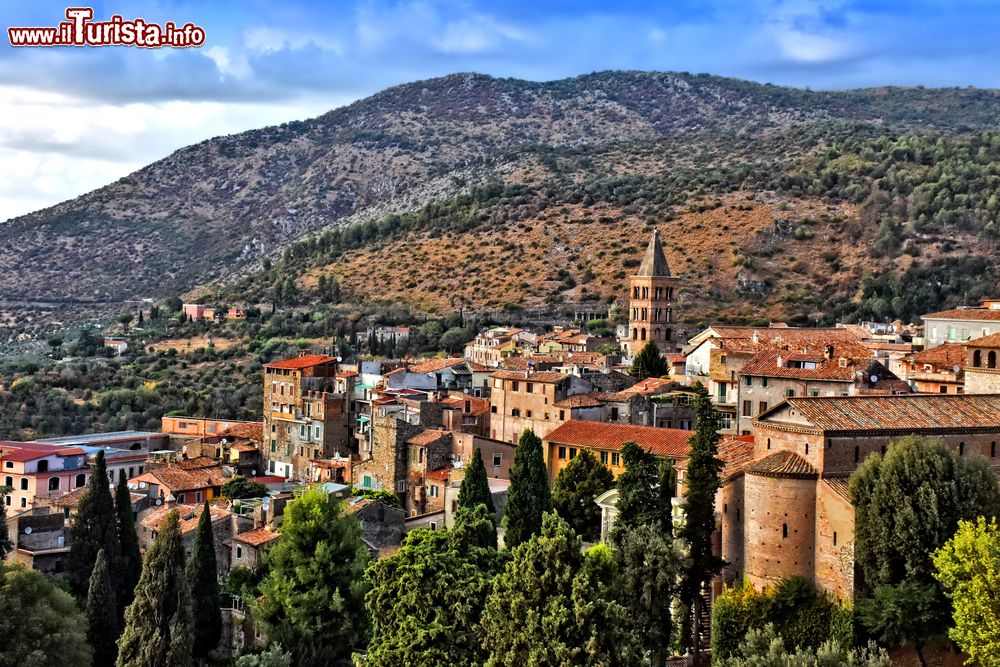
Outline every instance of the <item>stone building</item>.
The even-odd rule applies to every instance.
[[[590,393],[592,386],[590,382],[576,376],[548,371],[541,372],[519,371],[497,371],[492,374],[490,425],[490,437],[515,444],[525,429],[532,429],[537,436],[542,437],[561,423],[556,404],[573,395]]]
[[[984,300],[982,307],[962,307],[940,312],[923,315],[925,347],[929,348],[946,343],[962,343],[982,337],[1000,333],[1000,299]]]
[[[680,344],[677,332],[677,310],[675,290],[678,280],[671,275],[660,240],[658,230],[654,230],[637,273],[629,278],[628,322],[627,337],[621,341],[629,355],[634,355],[650,340],[654,341],[662,353],[675,353],[680,351]]]
[[[989,393],[1000,394],[1000,332],[971,341],[966,346],[965,383],[965,392],[978,394]]]
[[[1000,439],[1000,395],[906,394],[878,396],[790,397],[754,419],[753,449],[743,452],[733,451],[719,454],[727,463],[724,486],[717,497],[722,557],[730,564],[721,579],[732,583],[745,575],[758,588],[794,574],[804,576],[819,588],[843,598],[853,598],[857,585],[853,558],[854,538],[854,514],[847,488],[848,477],[865,458],[875,452],[884,452],[895,440],[912,434],[940,438],[946,446],[963,456],[981,456],[1000,472],[997,444]]]
[[[966,359],[966,346],[958,343],[946,343],[907,355],[903,359],[903,374],[899,376],[908,382],[913,390],[920,393],[947,393],[958,394],[964,392],[964,373],[963,369]]]
[[[198,522],[204,509],[204,504],[178,504],[167,502],[141,514],[137,529],[140,547],[145,551],[150,547],[157,537],[162,523],[170,512],[175,510],[179,513],[181,538],[186,558],[189,558],[195,542]],[[235,515],[222,505],[216,503],[209,506],[218,575],[223,578],[230,570],[230,542],[233,537],[252,525],[252,519]]]
[[[310,461],[330,458],[335,455],[345,456],[351,453],[351,425],[348,396],[336,392],[337,358],[326,355],[303,355],[298,357],[268,364],[264,368],[264,456],[268,473],[288,478],[310,479]]]

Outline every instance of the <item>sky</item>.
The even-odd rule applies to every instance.
[[[71,47],[11,48],[5,31],[10,26],[53,26],[65,19],[66,5],[44,0],[2,0],[4,30],[0,37],[0,221],[57,203],[112,182],[182,147],[215,136],[313,116],[400,83],[469,71],[541,81],[612,69],[702,72],[814,89],[837,89],[884,85],[1000,87],[1000,0],[727,0],[638,2],[630,0],[405,0],[311,0],[125,0],[93,3],[94,20],[107,20],[113,14],[155,22],[192,23],[205,29],[206,42],[199,48]]]

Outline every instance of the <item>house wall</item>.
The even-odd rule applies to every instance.
[[[525,429],[531,429],[537,435],[542,438],[561,424],[559,417],[559,410],[554,404],[570,395],[589,392],[590,384],[574,376],[569,376],[557,387],[557,383],[532,381],[529,376],[518,380],[494,378],[491,396],[490,430],[492,438],[515,444]],[[531,392],[527,391],[530,384]]]
[[[744,505],[745,483],[745,475],[740,475],[727,481],[719,491],[716,500],[716,510],[720,518],[720,554],[729,564],[723,574],[724,583],[731,584],[738,581],[745,569],[744,556],[744,522],[746,518]]]
[[[1000,321],[988,321],[972,319],[965,320],[951,319],[924,318],[924,331],[925,345],[929,348],[949,342],[963,342],[1000,332]]]
[[[827,483],[819,483],[817,487],[815,549],[815,583],[818,589],[829,591],[843,599],[851,599],[854,594],[854,511],[849,501],[833,491]]]
[[[745,561],[746,575],[754,586],[761,588],[782,578],[797,575],[813,580],[814,576],[816,513],[816,480],[745,474],[745,504],[746,510]]]
[[[966,367],[965,372],[965,393],[973,394],[1000,393],[1000,369],[976,368]]]
[[[476,449],[480,451],[488,476],[493,478],[508,479],[513,462],[516,447],[510,443],[466,433],[453,433],[453,453],[467,465],[471,462],[473,453]],[[494,465],[494,456],[499,456],[499,465]]]

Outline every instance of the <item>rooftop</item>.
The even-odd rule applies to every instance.
[[[265,365],[265,368],[299,370],[336,362],[336,357],[325,355],[302,355],[302,356],[271,363]]]
[[[994,334],[974,339],[967,342],[966,346],[971,347],[996,348],[1000,348],[1000,332]]]
[[[280,533],[264,528],[240,533],[234,536],[232,540],[256,547],[276,540],[280,538]]]
[[[818,474],[815,468],[799,455],[787,450],[774,453],[744,468],[746,473],[757,475],[775,477],[808,478],[815,478]]]
[[[827,431],[891,431],[895,432],[922,431],[940,431],[960,429],[1000,429],[1000,394],[903,394],[890,396],[806,397],[791,397],[759,416],[757,421],[768,422],[788,405],[817,428]]]
[[[950,369],[955,366],[962,366],[965,362],[965,345],[954,343],[947,343],[910,354],[905,359],[916,364],[923,365],[927,364],[937,367],[946,367]]]
[[[654,229],[640,266],[636,275],[646,277],[669,277],[671,274],[663,250],[660,240],[658,229]]]
[[[546,442],[618,451],[626,442],[634,442],[657,456],[687,457],[689,449],[689,441],[693,431],[642,426],[574,420],[569,420],[551,432],[544,438]]]
[[[468,363],[467,360],[461,357],[450,357],[452,358],[433,359],[412,365],[407,370],[412,373],[431,373],[458,365]]]
[[[1000,309],[980,308],[957,308],[924,315],[921,318],[925,320],[932,318],[937,319],[970,320],[979,321],[1000,321]]]
[[[561,373],[545,371],[530,373],[515,371],[500,370],[492,373],[491,377],[498,379],[517,380],[540,383],[556,383],[570,376]]]
[[[605,404],[592,394],[576,394],[568,397],[560,401],[555,402],[554,406],[560,408],[575,408],[600,407]]]
[[[408,444],[422,446],[428,445],[446,436],[451,436],[449,431],[434,429],[427,429],[410,438],[405,442]]]

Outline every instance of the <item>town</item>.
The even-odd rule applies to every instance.
[[[835,664],[886,665],[900,656],[955,652],[944,638],[950,634],[966,657],[995,665],[1000,635],[973,637],[1000,612],[973,596],[981,578],[972,552],[1000,547],[997,443],[1000,436],[1000,297],[922,316],[919,322],[842,322],[830,327],[715,325],[689,331],[682,293],[697,288],[672,274],[656,227],[611,316],[603,309],[581,311],[559,323],[482,326],[460,351],[393,357],[412,332],[408,326],[371,324],[361,335],[368,347],[346,360],[333,337],[263,365],[256,390],[263,408],[258,421],[167,413],[159,430],[119,431],[0,442],[4,527],[0,547],[7,560],[64,585],[82,604],[81,626],[96,665],[183,664],[192,657],[220,664],[597,664],[738,664],[742,644],[784,638],[787,651],[826,651]],[[217,309],[183,303],[181,317],[190,322],[242,321],[256,304]],[[110,355],[124,355],[143,342],[123,330],[103,337]],[[67,593],[54,589],[51,604],[74,604]]]

